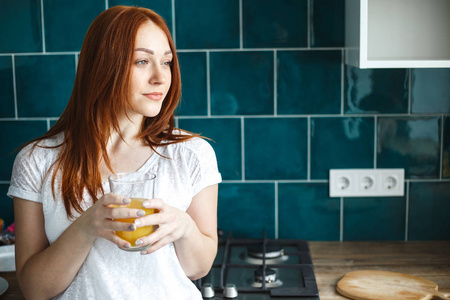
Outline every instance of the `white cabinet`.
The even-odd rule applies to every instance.
[[[450,0],[346,0],[346,11],[345,22],[346,34],[346,63],[360,68],[450,68]]]

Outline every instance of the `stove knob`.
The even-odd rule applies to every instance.
[[[204,283],[202,286],[202,288],[201,293],[203,298],[206,299],[213,298],[215,295],[214,288],[212,284],[210,283]]]
[[[227,284],[224,289],[223,294],[224,298],[228,299],[232,299],[237,298],[238,294],[237,288],[236,288],[235,284]]]

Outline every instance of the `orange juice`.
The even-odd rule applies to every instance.
[[[115,231],[116,235],[130,243],[133,248],[135,245],[135,241],[139,238],[146,236],[150,234],[154,231],[154,225],[148,226],[139,227],[134,231]],[[155,211],[154,209],[150,209],[142,207],[142,202],[147,199],[134,198],[130,198],[132,203],[125,205],[110,205],[113,207],[121,207],[134,208],[141,209],[145,211],[145,215],[153,214]],[[135,218],[125,218],[116,220],[127,223],[134,223]]]

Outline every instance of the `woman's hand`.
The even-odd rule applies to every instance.
[[[191,218],[186,212],[166,204],[160,199],[151,199],[143,202],[143,206],[146,208],[151,208],[158,212],[157,213],[148,215],[144,217],[135,220],[134,224],[138,227],[156,225],[159,227],[153,233],[136,241],[136,245],[151,245],[151,247],[146,250],[142,250],[141,254],[147,254],[152,253],[168,244],[176,241],[184,237],[186,233],[190,230],[194,223]]]
[[[133,231],[136,229],[136,225],[132,223],[127,223],[116,221],[116,219],[129,218],[137,218],[145,215],[144,210],[122,207],[120,206],[128,204],[132,201],[128,198],[110,193],[103,196],[93,205],[88,209],[75,221],[80,227],[82,232],[93,239],[99,237],[104,238],[114,243],[120,247],[127,248],[131,247],[130,243],[118,237],[113,231]]]

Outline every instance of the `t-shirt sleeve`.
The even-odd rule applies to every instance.
[[[39,196],[44,175],[43,170],[45,164],[42,158],[42,148],[35,147],[33,152],[32,150],[32,144],[22,149],[18,154],[15,159],[12,172],[11,182],[7,194],[10,198],[15,197],[37,202],[42,202]]]
[[[207,187],[221,182],[222,178],[218,168],[216,156],[214,150],[210,144],[206,141],[202,139],[195,139],[195,141],[192,149],[195,155],[195,159],[191,160],[192,164],[191,169],[191,177],[193,193],[193,197],[197,194],[202,190]]]

